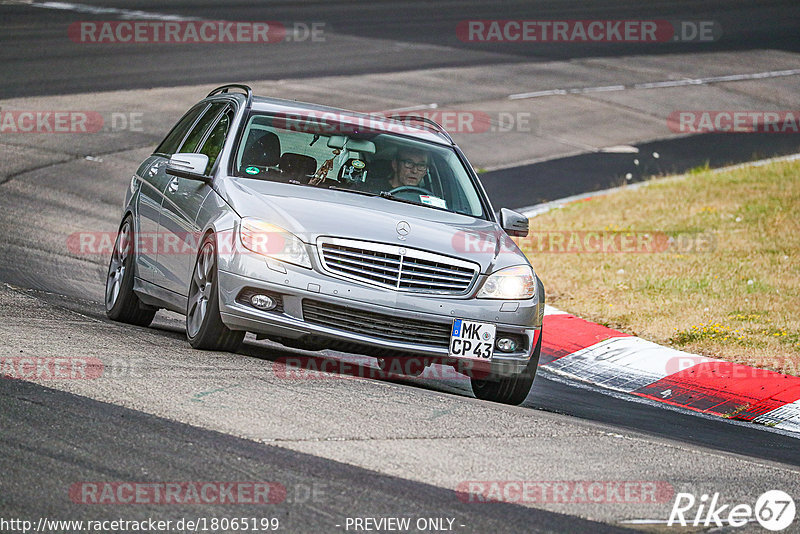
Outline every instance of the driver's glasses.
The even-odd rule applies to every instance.
[[[424,162],[420,162],[418,163],[408,159],[403,159],[399,161],[405,169],[409,170],[414,169],[420,172],[425,172],[428,168],[428,164]]]

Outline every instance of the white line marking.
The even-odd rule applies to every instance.
[[[635,89],[669,88],[692,85],[702,85],[702,82],[698,79],[685,79],[681,80],[673,80],[654,82],[650,82],[633,84],[631,87]]]
[[[519,99],[533,98],[537,97],[546,96],[561,95],[568,94],[568,90],[562,89],[553,89],[527,93],[513,94],[508,97],[510,100]]]
[[[663,524],[666,525],[670,523],[670,520],[654,519],[634,519],[632,520],[623,520],[618,522],[622,524],[645,525],[659,525]],[[724,524],[730,523],[730,519],[721,517],[720,522]],[[746,522],[753,523],[757,522],[757,520],[753,518],[749,518]],[[675,526],[680,526],[679,522],[676,520],[672,522]],[[689,527],[693,525],[691,521],[687,520],[686,522]],[[700,526],[704,525],[701,521]]]
[[[508,99],[513,100],[535,98],[545,96],[572,94],[584,94],[600,92],[622,91],[632,89],[648,89],[712,84],[717,83],[751,80],[782,77],[800,75],[800,69],[789,69],[745,74],[740,74],[694,78],[638,83],[630,85],[621,85],[575,88],[555,89],[513,94],[509,95]]]
[[[32,7],[77,12],[92,15],[111,15],[121,19],[134,20],[190,21],[201,20],[195,17],[186,17],[168,14],[147,12],[143,11],[93,6],[84,4],[60,2],[49,1],[40,3],[26,2],[20,2],[18,3]]]
[[[639,148],[631,145],[616,145],[612,146],[606,147],[598,149],[600,153],[611,153],[622,154],[624,153],[637,154],[640,152]]]
[[[754,422],[776,427],[780,429],[797,432],[800,432],[800,399],[770,411],[757,417]]]
[[[438,109],[438,103],[431,103],[429,104],[423,104],[405,107],[389,109],[388,112],[405,112],[422,110],[429,109]]]
[[[606,388],[629,393],[643,387],[654,383],[668,376],[699,364],[710,362],[721,362],[721,360],[700,356],[670,348],[636,337],[616,337],[602,341],[545,365],[552,371]]]
[[[585,88],[583,90],[584,93],[601,92],[605,92],[620,91],[625,89],[625,85],[615,85],[611,86],[604,86]]]

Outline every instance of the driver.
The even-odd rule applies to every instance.
[[[404,186],[420,187],[419,185],[421,181],[426,175],[428,171],[429,159],[429,154],[425,151],[412,148],[400,148],[392,162],[392,173],[390,177],[380,179],[369,184],[370,189],[374,192],[390,191],[396,188]]]
[[[421,150],[401,148],[392,162],[393,176],[388,182],[392,189],[403,186],[411,186],[418,187],[421,180],[427,174],[429,158],[427,152]]]

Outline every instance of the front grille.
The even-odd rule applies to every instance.
[[[311,323],[331,327],[354,333],[371,336],[383,340],[447,348],[449,344],[451,328],[451,323],[436,323],[375,313],[352,307],[341,306],[308,299],[304,299],[302,304],[304,321]]]
[[[399,291],[414,292],[457,294],[465,293],[471,286],[479,271],[479,266],[473,263],[446,256],[413,249],[408,249],[400,246],[334,238],[320,238],[318,242],[323,265],[329,271],[345,277],[377,285]]]

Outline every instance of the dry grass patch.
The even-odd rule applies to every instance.
[[[531,237],[518,241],[546,286],[549,303],[578,316],[680,349],[800,376],[800,162],[794,161],[716,173],[703,169],[678,179],[656,180],[645,186],[573,203],[531,219]],[[586,252],[596,249],[615,252]]]

